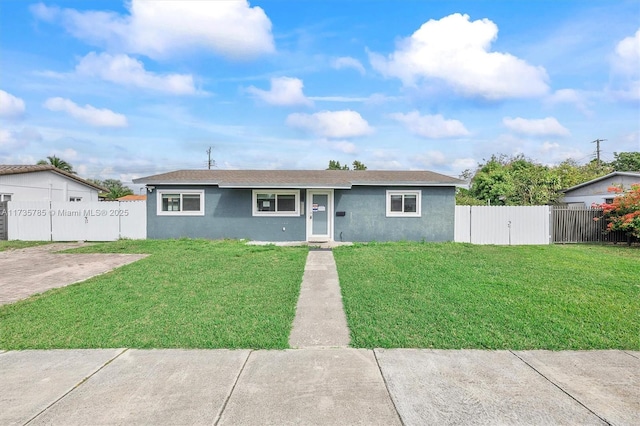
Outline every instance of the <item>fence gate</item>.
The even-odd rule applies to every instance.
[[[2,201],[4,202],[0,202],[0,240],[7,240],[8,238],[7,223],[8,218],[7,209],[8,201]]]

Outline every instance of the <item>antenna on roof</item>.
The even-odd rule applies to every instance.
[[[209,147],[206,152],[207,152],[208,156],[208,160],[207,165],[208,163],[208,169],[210,170],[212,166],[215,166],[215,160],[212,160],[211,157],[212,147]]]

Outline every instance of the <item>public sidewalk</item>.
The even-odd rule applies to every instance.
[[[612,351],[587,351],[579,352],[381,349],[372,350],[337,348],[333,349],[257,350],[129,350],[123,349],[16,351],[0,353],[0,424],[5,425],[201,425],[286,425],[356,425],[495,424],[524,425],[590,424],[640,425],[640,352]]]

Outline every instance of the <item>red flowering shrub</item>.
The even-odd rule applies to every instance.
[[[607,227],[607,231],[623,231],[628,235],[632,235],[640,239],[640,183],[633,184],[629,190],[625,191],[618,187],[610,187],[607,191],[618,194],[622,194],[615,197],[610,205],[606,203],[596,206],[603,209],[603,218],[608,221]]]

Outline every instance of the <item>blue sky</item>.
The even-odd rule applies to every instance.
[[[219,169],[324,169],[331,158],[348,164],[357,159],[372,169],[427,169],[454,176],[495,154],[522,154],[547,165],[571,158],[583,163],[595,157],[595,139],[602,138],[602,158],[611,161],[614,152],[640,151],[640,1],[285,1],[110,1],[3,1],[0,5],[0,164],[31,164],[52,154],[71,162],[82,177],[130,179],[171,170],[206,168],[208,146]]]

